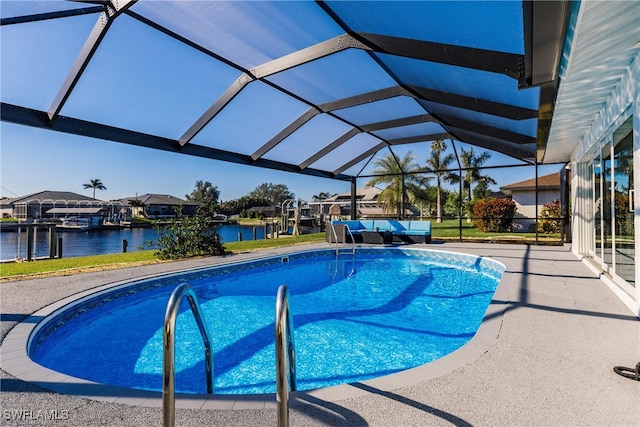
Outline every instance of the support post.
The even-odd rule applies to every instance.
[[[455,144],[453,140],[451,140],[452,147],[454,151],[455,157],[458,165],[459,177],[459,201],[458,205],[459,219],[459,240],[462,241],[462,196],[462,169],[460,161]]]
[[[539,213],[539,209],[538,205],[539,201],[538,172],[538,162],[536,157],[535,166],[535,245],[539,245],[538,219]]]
[[[462,171],[463,170],[459,169],[459,207],[458,205],[459,213],[459,240],[462,241],[463,237],[462,233],[463,233],[462,227],[463,207],[463,201],[462,186],[463,188],[462,181]]]
[[[56,257],[56,229],[55,225],[49,227],[49,258],[52,259]]]
[[[38,232],[37,227],[35,224],[33,227],[33,260],[37,260],[38,247],[37,246],[38,240],[37,236]]]
[[[57,241],[57,258],[60,259],[63,257],[63,239],[61,236]]]
[[[27,261],[31,261],[32,260],[33,240],[33,226],[29,223],[26,228],[27,228],[27,236],[26,249],[26,253]]]
[[[569,163],[561,171],[561,213],[562,217],[561,226],[561,242],[565,243],[570,241],[570,214],[569,210],[570,190],[570,175],[571,173]]]
[[[356,178],[352,176],[351,181],[351,220],[353,220],[357,219],[357,214],[356,199],[357,189]]]
[[[405,185],[405,175],[406,174],[402,173],[401,178],[401,205],[400,220],[404,220],[405,218],[405,209],[406,203],[405,196],[406,192]]]

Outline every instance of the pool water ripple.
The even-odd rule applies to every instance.
[[[189,282],[196,292],[213,336],[215,392],[221,394],[269,393],[275,391],[274,313],[276,290],[282,283],[290,287],[290,303],[294,321],[299,389],[305,390],[378,377],[427,363],[454,351],[472,338],[480,324],[504,270],[502,265],[482,258],[436,251],[393,249],[359,249],[353,265],[353,257],[341,255],[337,262],[334,251],[316,251],[290,255],[286,264],[279,258],[219,268],[212,268],[136,282],[130,286],[88,300],[57,315],[37,330],[30,349],[30,356],[40,364],[73,376],[107,384],[141,389],[162,390],[162,327],[168,297],[179,282]],[[195,322],[185,302],[177,319],[176,342],[176,391],[204,394],[202,341]]]

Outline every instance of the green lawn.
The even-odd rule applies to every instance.
[[[462,221],[462,238],[466,238],[489,239],[496,238],[525,239],[535,238],[536,233],[525,233],[521,232],[515,233],[504,232],[488,233],[479,231],[473,223],[467,223],[465,218]],[[436,239],[440,238],[445,239],[459,238],[460,234],[459,228],[460,224],[459,219],[444,220],[442,223],[436,223],[434,219],[432,222],[432,238]],[[552,239],[556,240],[560,238],[560,233],[550,234],[545,234],[539,233],[539,238],[547,240]]]
[[[229,242],[224,245],[226,249],[232,252],[240,252],[292,245],[321,242],[325,241],[325,233],[314,233],[310,234],[306,234],[298,236],[286,236],[275,239],[268,239],[234,242]]]
[[[0,278],[6,279],[11,278],[56,274],[71,274],[75,272],[117,268],[138,265],[142,265],[169,261],[160,261],[154,256],[155,250],[147,250],[124,253],[55,259],[40,260],[29,262],[13,262],[0,264]],[[324,232],[305,235],[253,241],[231,242],[224,245],[229,252],[243,252],[276,247],[318,242],[324,241]]]
[[[275,222],[279,222],[279,218],[267,217],[263,219],[255,218],[233,218],[239,225],[243,225],[247,226],[251,225],[256,226],[263,226],[266,224],[272,224]]]
[[[99,267],[115,267],[159,262],[154,255],[155,250],[149,250],[145,251],[140,251],[115,254],[99,255],[80,257],[73,257],[58,259],[49,259],[26,262],[12,262],[0,264],[0,277],[3,278],[15,276],[32,275],[47,273],[66,271],[70,273],[74,270]]]
[[[125,253],[56,259],[41,260],[30,262],[14,262],[0,264],[0,279],[12,279],[42,275],[61,274],[70,274],[81,271],[91,271],[162,262],[154,256],[155,250],[149,250]],[[315,233],[298,236],[288,236],[275,239],[269,239],[250,241],[232,242],[225,244],[227,250],[234,253],[285,246],[319,242],[325,241],[325,233]],[[482,233],[474,225],[462,220],[463,239],[476,240],[515,240],[519,242],[533,242],[535,238],[535,233]],[[432,238],[450,240],[459,238],[459,220],[446,220],[439,224],[432,220]],[[539,238],[540,242],[554,242],[559,240],[559,234],[545,235],[540,233]]]

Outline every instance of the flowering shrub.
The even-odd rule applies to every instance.
[[[538,232],[549,234],[560,232],[562,224],[562,217],[559,198],[548,203],[544,204],[539,216],[538,227]]]
[[[489,198],[476,201],[473,208],[474,223],[481,232],[490,232],[511,231],[512,224],[516,209],[516,205],[514,201],[510,199],[499,199]]]

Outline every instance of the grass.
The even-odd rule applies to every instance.
[[[15,280],[56,275],[63,275],[81,272],[96,271],[144,265],[168,261],[161,261],[154,254],[156,250],[147,250],[124,253],[53,259],[39,260],[31,262],[13,262],[0,264],[0,281]],[[234,253],[256,250],[324,241],[324,233],[316,233],[297,236],[252,241],[232,242],[225,244],[227,250]]]
[[[437,223],[432,220],[432,238],[444,238],[459,237],[459,220],[454,219],[452,220],[443,220],[442,223]],[[468,237],[474,237],[485,233],[480,232],[472,223],[467,223],[464,218],[462,221],[463,236]]]
[[[291,245],[322,242],[325,240],[325,233],[313,233],[311,234],[306,234],[298,236],[290,236],[273,239],[267,239],[227,243],[224,245],[226,249],[232,252],[244,252],[254,250],[258,250]]]
[[[517,232],[519,233],[501,232],[489,233],[478,230],[473,223],[467,223],[465,218],[462,221],[462,238],[480,239],[484,240],[500,238],[505,239],[525,240],[535,238],[536,232],[531,233]],[[458,219],[445,220],[441,223],[432,222],[432,238],[437,239],[457,239],[460,235],[460,224]],[[557,240],[561,237],[559,233],[551,234],[545,234],[539,233],[539,240]]]
[[[271,224],[275,222],[279,222],[278,218],[267,217],[262,219],[256,218],[233,218],[239,225],[250,226],[263,226],[266,224]]]
[[[149,250],[124,253],[53,259],[40,260],[29,262],[18,262],[4,263],[0,264],[0,278],[14,277],[18,276],[23,277],[59,272],[65,272],[70,273],[95,269],[99,267],[108,268],[114,268],[137,265],[141,265],[160,262],[154,255],[155,250]]]
[[[41,260],[30,262],[0,263],[0,281],[15,280],[52,275],[62,275],[80,272],[95,271],[144,265],[167,261],[161,261],[154,254],[156,250],[149,250],[125,253],[54,259]],[[324,241],[325,233],[314,233],[297,236],[290,236],[274,239],[252,240],[226,243],[225,247],[229,252],[234,253]],[[482,233],[471,223],[462,220],[463,239],[485,241],[515,240],[519,242],[532,242],[535,237],[535,233]],[[445,220],[441,223],[432,222],[432,239],[442,239],[446,240],[459,238],[459,220]],[[539,234],[539,242],[554,242],[559,241],[559,234]]]

